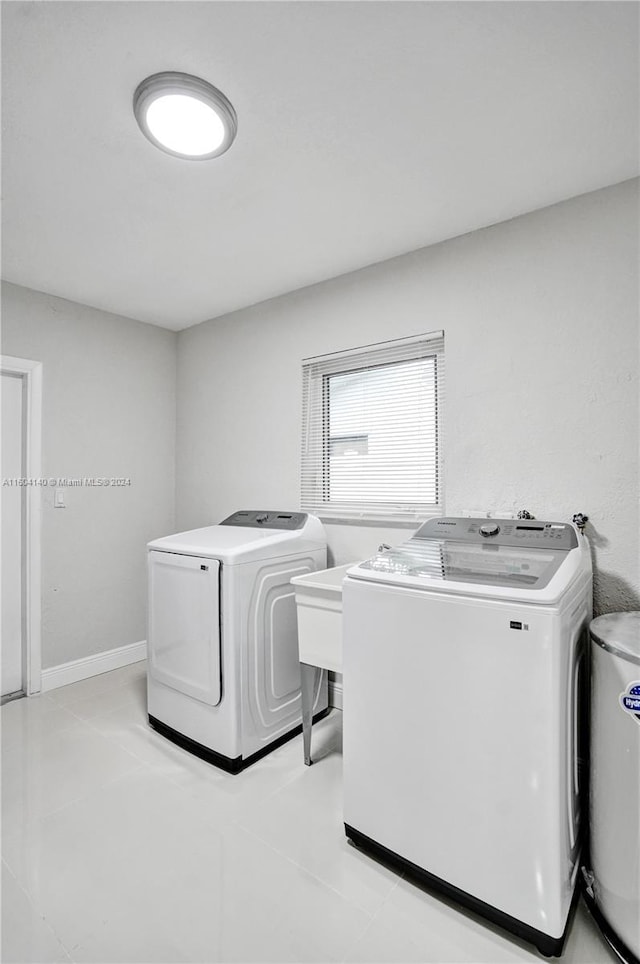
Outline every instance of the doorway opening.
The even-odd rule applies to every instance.
[[[2,532],[1,583],[2,602],[1,691],[2,702],[39,692],[41,685],[41,467],[42,363],[1,355],[0,372],[2,391],[0,413],[2,425],[2,481],[1,496]]]

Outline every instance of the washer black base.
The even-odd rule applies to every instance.
[[[201,744],[176,730],[149,714],[148,719],[150,725],[159,733],[172,742],[196,756],[232,774],[237,774],[275,749],[302,732],[302,724],[297,725],[296,727],[279,737],[267,746],[246,758],[239,756],[235,758],[228,757]],[[324,710],[318,712],[313,718],[314,723],[322,719],[328,714],[331,707],[327,706]]]
[[[624,964],[640,964],[640,960],[627,946],[615,932],[598,907],[584,880],[583,881],[583,896],[588,909],[607,942],[616,954]]]
[[[421,868],[351,827],[345,823],[345,834],[358,846],[374,855],[428,889],[449,898],[480,916],[510,932],[520,939],[532,944],[546,957],[557,957],[561,955],[571,918],[578,895],[578,888],[575,889],[570,912],[564,932],[560,938],[554,938],[528,925],[488,904]]]

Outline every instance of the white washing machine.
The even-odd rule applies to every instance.
[[[326,567],[326,534],[318,519],[305,513],[245,510],[236,512],[220,524],[158,539],[148,544],[148,712],[150,725],[174,742],[230,772],[239,771],[301,730],[300,666],[298,655],[296,608],[291,578]],[[318,678],[313,710],[317,717],[328,710],[327,678]]]
[[[580,847],[579,740],[580,690],[592,604],[591,560],[587,540],[571,524],[530,521],[444,518],[427,521],[408,542],[349,570],[343,585],[344,753],[344,815],[347,837],[413,877],[529,941],[550,957],[561,953],[575,889]]]

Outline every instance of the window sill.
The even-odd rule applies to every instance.
[[[343,517],[317,514],[322,523],[327,525],[356,526],[376,528],[416,529],[429,518],[441,517],[443,513],[439,512],[411,519],[404,518],[372,517]]]

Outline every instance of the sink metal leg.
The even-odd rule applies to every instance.
[[[304,762],[307,766],[311,765],[311,741],[313,708],[317,674],[321,671],[317,667],[307,664],[301,663],[301,694]]]

